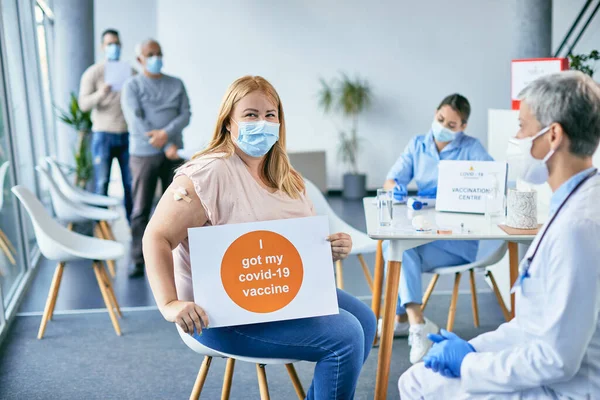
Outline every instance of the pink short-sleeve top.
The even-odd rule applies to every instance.
[[[307,195],[301,194],[299,198],[293,199],[282,191],[270,192],[261,186],[250,173],[243,161],[235,153],[229,157],[223,154],[215,154],[203,156],[189,162],[177,171],[175,177],[183,175],[190,179],[200,200],[192,205],[203,208],[208,219],[206,226],[210,226],[305,217],[314,215],[313,205]],[[187,238],[173,250],[174,270],[175,283],[179,300],[188,301],[194,301],[190,260],[189,243]],[[210,248],[211,244],[207,242],[206,247]]]

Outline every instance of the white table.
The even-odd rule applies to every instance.
[[[372,239],[380,241],[376,258],[372,306],[377,318],[379,318],[383,280],[383,265],[381,249],[381,240],[390,240],[390,245],[388,249],[388,270],[385,291],[382,329],[376,378],[375,400],[386,400],[392,349],[394,323],[402,256],[404,251],[411,249],[436,240],[504,240],[509,242],[510,281],[512,286],[518,275],[518,248],[517,243],[530,243],[536,235],[509,235],[496,225],[499,221],[488,221],[483,215],[437,212],[433,209],[420,210],[411,213],[405,205],[394,205],[394,220],[391,227],[380,227],[375,198],[370,197],[363,200],[368,234]],[[435,225],[431,232],[417,232],[412,226],[412,218],[417,215],[422,215]],[[452,230],[452,234],[438,234],[436,228],[447,230]],[[511,296],[511,311],[514,317],[514,296]],[[461,232],[461,223],[463,227]]]

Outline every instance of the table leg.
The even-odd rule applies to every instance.
[[[384,302],[384,312],[383,316],[381,341],[379,350],[377,371],[376,374],[375,400],[385,400],[387,396],[389,373],[392,351],[394,328],[394,324],[398,294],[398,289],[401,267],[401,262],[397,261],[390,261],[388,264],[388,269]]]
[[[510,278],[510,287],[512,288],[518,277],[519,256],[518,251],[518,243],[514,242],[509,242],[508,245],[509,260]],[[514,318],[515,314],[515,297],[514,293],[511,293],[511,317]]]
[[[375,262],[374,277],[372,297],[372,310],[375,315],[377,322],[380,316],[381,300],[383,282],[384,272],[384,262],[383,255],[382,242],[380,239],[377,244],[376,257]],[[374,341],[374,345],[376,345],[378,341],[378,335],[376,335]]]

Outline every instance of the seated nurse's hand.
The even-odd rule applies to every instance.
[[[396,201],[405,201],[408,194],[408,193],[407,189],[405,185],[396,184],[393,189],[393,196]]]
[[[352,248],[352,240],[349,234],[343,233],[337,233],[330,235],[327,239],[331,244],[332,253],[334,261],[345,259],[349,254]]]
[[[208,327],[209,320],[207,315],[203,309],[193,302],[175,300],[165,305],[161,311],[167,321],[175,323],[185,332],[191,335],[194,333],[194,329],[199,334],[201,334],[203,326]]]

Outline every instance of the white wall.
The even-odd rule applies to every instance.
[[[516,0],[397,1],[389,0],[367,3],[356,0],[340,2],[311,0],[289,0],[284,2],[273,0],[203,2],[192,0],[95,0],[95,36],[110,25],[122,33],[124,59],[133,60],[134,44],[152,35],[162,43],[165,56],[165,72],[181,77],[187,86],[192,106],[192,121],[185,133],[186,148],[201,147],[210,137],[220,101],[228,85],[235,79],[246,74],[259,74],[272,81],[282,97],[288,122],[288,146],[290,151],[328,150],[329,188],[340,188],[343,169],[336,160],[337,129],[331,118],[322,114],[317,105],[318,78],[335,76],[338,71],[357,73],[370,81],[375,97],[374,109],[361,119],[359,128],[365,141],[360,160],[361,169],[368,172],[370,188],[378,187],[388,169],[411,137],[428,131],[434,109],[444,95],[457,91],[470,98],[473,112],[467,132],[487,144],[487,110],[493,108],[509,108],[510,62],[512,57],[513,5]],[[553,25],[553,48],[557,47],[586,0],[554,0]],[[585,52],[595,48],[600,41],[600,16],[596,16],[574,52]]]
[[[270,80],[278,90],[284,104],[288,123],[289,151],[328,149],[328,182],[331,188],[339,187],[343,171],[336,159],[337,130],[330,118],[323,116],[317,105],[318,77],[332,77],[339,71],[358,73],[371,83],[375,99],[373,110],[360,121],[360,130],[365,141],[360,160],[360,168],[368,172],[368,187],[381,185],[387,171],[411,137],[428,131],[435,107],[445,95],[457,91],[468,97],[474,109],[468,132],[485,142],[487,108],[509,107],[509,64],[511,45],[511,9],[502,1],[475,2],[471,0],[415,2],[382,1],[378,4],[355,0],[340,2],[311,0],[243,2],[224,1],[207,3],[190,0],[158,0],[158,36],[164,47],[166,70],[182,78],[187,85],[193,109],[192,122],[186,133],[186,145],[202,145],[211,134],[220,101],[228,85],[235,79],[246,74],[259,74]]]
[[[122,50],[121,59],[132,63],[132,65],[137,66],[134,49],[136,44],[148,38],[155,37],[157,33],[157,0],[95,0],[94,5],[95,56],[97,61],[102,60],[104,56],[101,49],[100,42],[100,36],[104,30],[111,28],[119,31],[122,44]]]

